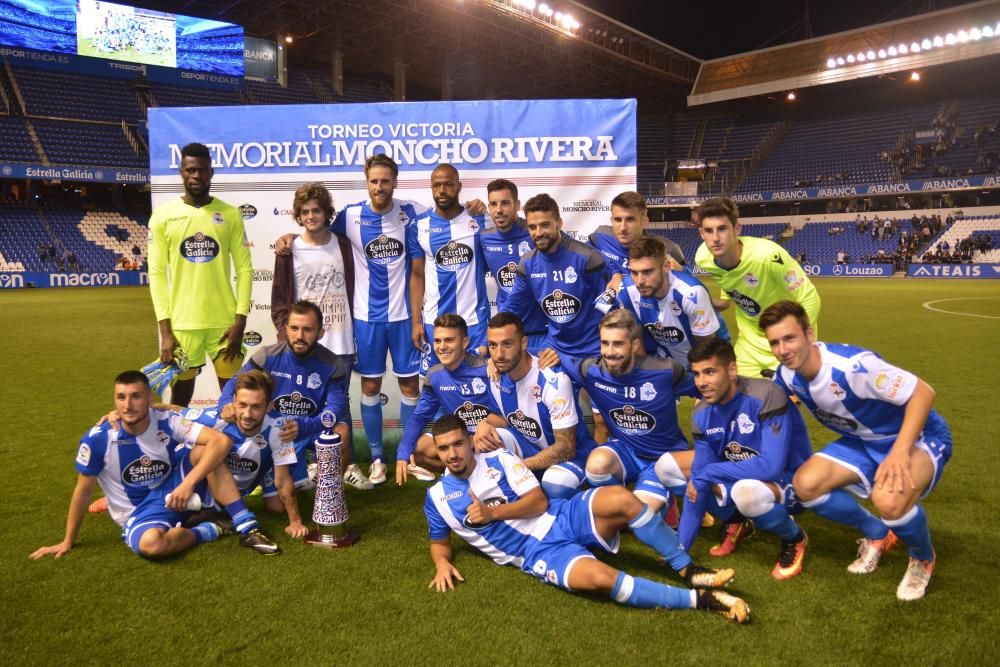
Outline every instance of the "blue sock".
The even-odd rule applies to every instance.
[[[236,531],[242,535],[259,526],[255,514],[248,509],[242,499],[240,499],[230,504],[226,505],[225,509],[233,521]]]
[[[776,534],[785,542],[790,542],[795,540],[800,534],[800,528],[790,515],[785,507],[781,505],[775,504],[772,508],[763,514],[753,517],[753,520],[757,526],[769,532]]]
[[[204,542],[211,542],[216,540],[219,536],[218,528],[213,522],[203,522],[194,527],[192,530],[195,536],[195,544],[200,544]]]
[[[719,506],[717,502],[711,501],[708,505],[708,512],[721,521],[721,522],[726,523],[736,519],[735,515],[737,514],[736,507],[732,504],[728,504],[724,506]]]
[[[372,460],[379,460],[384,457],[382,446],[383,422],[383,414],[381,402],[379,395],[372,396],[362,395],[360,408],[362,421],[366,437],[370,446]]]
[[[896,520],[885,520],[884,523],[891,528],[896,535],[908,545],[910,556],[922,561],[932,561],[934,557],[934,551],[931,539],[925,510],[918,504],[902,517]]]
[[[593,488],[604,486],[618,485],[622,483],[613,475],[609,473],[605,474],[597,474],[586,471],[586,479]]]
[[[646,505],[641,513],[629,522],[629,526],[638,539],[655,550],[659,554],[668,561],[672,568],[676,571],[683,569],[692,563],[691,558],[681,546],[676,533],[662,521],[661,514]]]
[[[620,604],[641,608],[694,608],[696,603],[696,595],[694,591],[663,584],[646,579],[634,577],[623,572],[619,572],[615,586],[610,597]]]
[[[884,539],[889,529],[885,523],[864,509],[851,494],[841,489],[837,489],[825,495],[808,502],[802,504],[822,517],[832,521],[857,528],[865,537],[875,540]]]
[[[418,397],[408,397],[404,395],[401,395],[400,400],[400,419],[401,429],[409,421],[413,414],[418,401]]]

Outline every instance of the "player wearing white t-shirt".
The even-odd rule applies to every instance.
[[[431,185],[436,208],[418,217],[408,230],[407,251],[411,259],[410,292],[413,343],[425,351],[421,366],[422,372],[439,362],[427,342],[433,335],[432,324],[439,314],[456,313],[467,323],[471,347],[481,353],[486,343],[486,325],[491,313],[485,281],[487,268],[480,241],[482,232],[493,227],[492,219],[488,216],[470,214],[459,202],[461,183],[457,169],[449,164],[441,164],[432,172]]]
[[[40,548],[30,555],[35,559],[50,555],[60,557],[72,549],[87,510],[87,504],[95,486],[100,485],[108,501],[108,513],[122,528],[122,539],[138,554],[148,558],[162,558],[188,549],[204,541],[213,541],[233,527],[205,521],[191,529],[177,527],[189,514],[186,510],[193,497],[207,491],[203,482],[207,481],[215,497],[226,503],[227,511],[237,503],[245,510],[224,460],[232,444],[223,434],[187,420],[176,413],[151,409],[153,396],[146,376],[138,371],[126,371],[115,378],[114,399],[121,425],[119,429],[110,422],[94,427],[80,442],[76,459],[78,479],[72,496],[63,540],[55,545]],[[238,518],[245,523],[245,532],[263,536],[252,513],[247,511]],[[191,451],[177,445],[193,443]]]

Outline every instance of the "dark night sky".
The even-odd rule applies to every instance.
[[[970,3],[960,0],[779,0],[733,2],[713,0],[577,0],[582,4],[699,58],[710,59],[801,40],[805,38],[802,22],[808,4],[812,36],[816,37],[926,13],[929,4],[936,11]],[[558,8],[558,2],[552,2],[553,7]]]

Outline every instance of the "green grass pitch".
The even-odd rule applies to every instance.
[[[903,548],[889,555],[875,574],[855,578],[844,569],[854,556],[856,534],[806,513],[799,519],[812,538],[803,576],[782,583],[769,576],[778,545],[776,538],[758,533],[731,557],[717,561],[706,555],[715,534],[705,530],[694,550],[695,560],[729,563],[739,572],[731,589],[746,597],[754,611],[751,625],[739,628],[707,613],[627,610],[605,599],[574,596],[542,584],[512,568],[500,568],[457,545],[455,562],[467,582],[443,596],[427,590],[432,574],[422,513],[423,484],[348,493],[353,527],[364,539],[342,553],[309,548],[282,535],[283,517],[262,515],[265,529],[278,537],[285,554],[275,558],[261,558],[229,538],[198,548],[169,562],[151,564],[133,555],[119,539],[119,529],[105,516],[87,517],[75,550],[59,560],[29,561],[31,550],[61,540],[74,474],[73,463],[78,439],[111,404],[111,380],[118,371],[148,363],[155,353],[155,325],[146,288],[20,290],[0,293],[1,355],[4,383],[2,457],[5,478],[0,549],[3,555],[1,643],[4,664],[209,664],[283,663],[542,664],[986,664],[1000,657],[996,632],[1000,616],[998,576],[997,395],[1000,373],[1000,284],[988,281],[947,281],[818,279],[822,299],[822,339],[868,346],[927,380],[937,391],[937,407],[954,430],[955,454],[939,487],[926,502],[939,560],[927,599],[917,603],[898,603],[894,591],[907,561]],[[638,575],[672,581],[647,550],[629,534],[611,563]],[[815,447],[830,436],[808,416]]]

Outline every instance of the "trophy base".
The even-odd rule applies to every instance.
[[[349,532],[345,532],[338,534],[330,534],[322,532],[319,530],[313,530],[305,536],[304,543],[308,545],[332,548],[345,548],[351,546],[360,540],[360,534]]]

